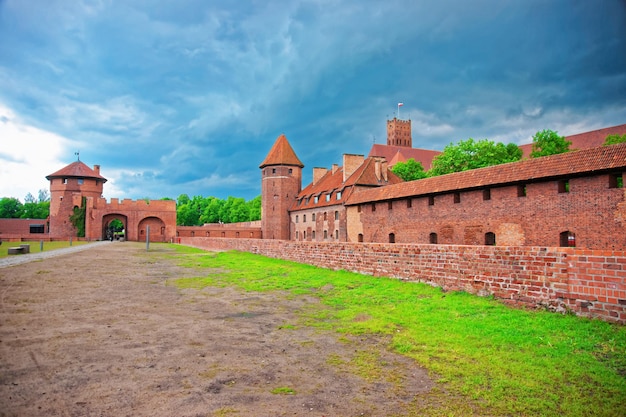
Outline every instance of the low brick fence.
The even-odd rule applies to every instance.
[[[626,324],[626,252],[569,248],[441,245],[311,242],[253,239],[188,238],[182,237],[180,243],[208,250],[236,250],[260,254],[274,258],[290,260],[336,270],[341,269],[376,276],[386,276],[414,282],[422,282],[441,287],[446,290],[460,290],[483,296],[491,295],[509,304],[531,307],[540,307],[559,312],[571,311],[578,315]]]

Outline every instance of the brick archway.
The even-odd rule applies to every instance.
[[[102,221],[102,240],[109,239],[108,233],[107,235],[107,230],[110,224],[114,220],[119,220],[123,223],[125,232],[128,230],[128,216],[118,213],[111,213],[103,216]]]
[[[166,223],[159,217],[152,216],[142,219],[138,224],[137,234],[139,241],[144,241],[148,232],[148,226],[150,227],[149,232],[149,240],[152,242],[163,242],[167,241],[166,230]]]

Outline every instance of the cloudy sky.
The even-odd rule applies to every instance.
[[[285,134],[305,166],[304,183],[310,182],[312,168],[341,164],[342,153],[367,154],[373,143],[386,143],[386,120],[393,117],[401,101],[400,118],[411,118],[414,147],[441,150],[447,144],[469,138],[529,144],[534,133],[547,128],[568,135],[626,123],[626,2],[622,0],[438,0],[279,1],[265,0],[0,0],[0,197],[20,198],[49,186],[45,176],[76,160],[76,151],[87,165],[99,164],[106,179],[105,198],[177,198],[180,194],[252,198],[260,194],[260,164],[280,133]]]

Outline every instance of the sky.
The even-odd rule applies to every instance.
[[[535,132],[548,128],[566,136],[626,123],[626,0],[438,0],[279,1],[265,0],[0,0],[0,197],[24,198],[50,186],[44,177],[79,159],[90,167],[100,164],[106,198],[157,199],[182,195],[253,198],[261,194],[260,165],[278,136],[284,133],[304,165],[303,188],[312,180],[312,168],[342,164],[343,153],[367,155],[373,143],[386,143],[386,121],[396,116],[412,121],[413,147],[437,150],[469,138],[521,144],[530,143]]]

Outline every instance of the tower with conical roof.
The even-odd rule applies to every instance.
[[[262,171],[262,217],[261,224],[263,239],[281,239],[286,240],[290,239],[290,220],[289,209],[294,202],[301,189],[302,183],[302,170],[304,166],[295,153],[284,134],[280,134],[260,167]]]
[[[50,181],[50,238],[60,238],[77,237],[77,232],[70,219],[76,207],[81,209],[85,196],[85,204],[93,204],[93,200],[101,198],[103,190],[103,186],[107,179],[100,175],[100,165],[95,165],[93,170],[79,160],[45,177]]]

